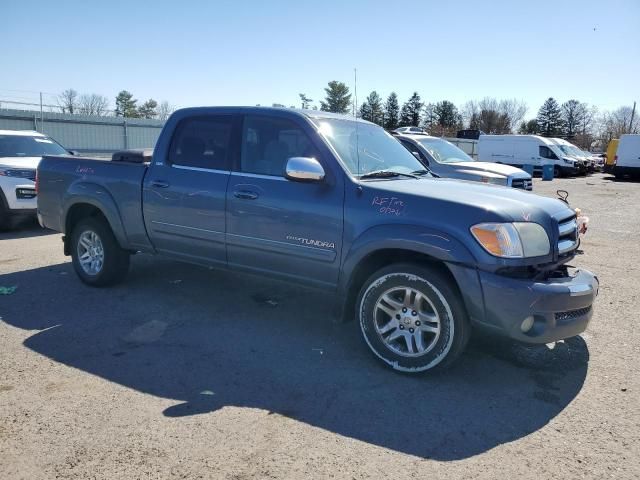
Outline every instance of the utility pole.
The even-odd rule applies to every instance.
[[[636,106],[636,102],[634,101],[629,127],[629,133],[633,133],[632,130],[633,126],[633,122],[635,114]]]

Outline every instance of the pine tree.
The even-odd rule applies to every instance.
[[[116,107],[115,112],[116,116],[133,118],[137,118],[139,116],[136,104],[137,104],[137,100],[133,99],[133,95],[129,92],[124,90],[117,95],[115,103]]]
[[[368,120],[381,126],[383,122],[383,113],[382,99],[376,91],[372,91],[367,98],[365,102],[369,106],[370,112],[370,117]]]
[[[326,95],[325,101],[321,101],[321,110],[331,112],[344,114],[349,112],[351,104],[351,96],[349,92],[349,88],[343,82],[335,81],[330,81],[325,89]]]
[[[149,119],[153,119],[158,115],[157,111],[158,103],[152,99],[148,99],[138,110],[139,116],[143,118]]]
[[[399,125],[399,107],[397,94],[393,91],[388,97],[385,103],[384,108],[384,127],[388,130],[392,130],[396,129]]]
[[[408,110],[410,121],[412,126],[419,126],[421,122],[421,112],[424,104],[421,100],[420,95],[416,92],[414,92],[407,102],[408,106]]]
[[[408,126],[412,126],[410,107],[409,108],[408,102],[405,102],[402,107],[401,112],[400,110],[399,126],[403,127]]]
[[[541,135],[548,137],[554,137],[562,135],[563,131],[562,111],[556,100],[550,97],[543,104],[539,111],[536,119],[538,126],[538,130]]]
[[[313,100],[307,96],[303,93],[299,93],[299,95],[301,103],[301,108],[304,109],[309,109]]]
[[[371,107],[367,101],[365,99],[365,102],[361,104],[358,114],[359,117],[364,120],[371,121],[372,121],[372,114]]]

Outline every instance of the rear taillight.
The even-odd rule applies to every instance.
[[[38,179],[38,171],[36,168],[35,183],[35,188],[36,196],[38,193],[38,188],[39,184]]]

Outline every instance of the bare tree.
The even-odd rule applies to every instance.
[[[108,98],[98,94],[85,94],[81,95],[77,104],[77,109],[80,114],[89,115],[102,116],[107,113],[109,104]]]
[[[176,109],[176,108],[167,101],[162,101],[157,108],[156,113],[156,118],[165,122],[169,117]]]
[[[527,111],[527,106],[524,102],[513,99],[500,100],[490,97],[486,97],[478,101],[470,100],[461,108],[461,113],[465,123],[468,127],[481,130],[487,133],[501,134],[510,133],[521,124]]]
[[[78,92],[73,89],[67,89],[60,94],[57,98],[57,102],[61,109],[63,113],[67,113],[72,114],[76,111],[78,104]]]

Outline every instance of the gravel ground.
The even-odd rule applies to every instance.
[[[60,237],[32,225],[0,237],[0,286],[18,286],[14,294],[0,296],[0,479],[296,478],[640,478],[640,336],[639,321],[640,247],[637,234],[640,204],[640,185],[598,174],[585,178],[536,181],[535,192],[553,197],[557,188],[569,190],[571,206],[579,206],[592,222],[574,264],[597,272],[602,285],[594,317],[586,333],[550,348],[527,348],[507,343],[474,342],[458,363],[446,373],[406,376],[385,369],[360,341],[356,323],[332,323],[329,296],[249,276],[229,274],[140,255],[133,258],[131,274],[122,286],[95,290],[80,284],[63,252]]]

